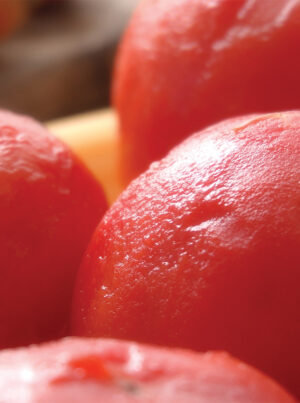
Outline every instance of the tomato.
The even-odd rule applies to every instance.
[[[203,354],[181,350],[160,348],[122,341],[112,340],[70,338],[51,343],[15,350],[7,350],[0,353],[0,365],[1,381],[0,388],[1,398],[12,403],[23,401],[24,396],[30,396],[30,402],[55,402],[59,403],[96,402],[161,402],[167,403],[196,402],[210,403],[215,402],[241,403],[246,402],[294,403],[297,401],[281,387],[265,375],[222,352],[210,352]]]
[[[13,32],[22,25],[27,16],[28,12],[28,6],[27,2],[20,0],[0,0],[0,38],[7,36]]]
[[[81,163],[63,143],[50,134],[38,123],[29,118],[0,110],[0,273],[1,277],[0,288],[0,348],[9,347],[47,340],[65,334],[69,315],[70,302],[75,275],[85,249],[94,229],[106,209],[107,204],[101,187]]]
[[[173,146],[193,132],[225,118],[243,114],[300,108],[300,82],[299,78],[300,64],[300,2],[292,0],[150,0],[143,0],[135,13],[122,41],[116,63],[112,94],[113,102],[119,114],[122,139],[122,175],[125,182],[145,170],[151,161],[163,157]]]
[[[299,397],[300,327],[299,315],[300,297],[300,111],[233,118],[197,133],[172,151],[165,159],[153,164],[148,171],[133,182],[105,215],[91,241],[78,274],[73,310],[72,331],[77,335],[114,337],[201,350],[224,350],[264,371],[286,386]]]

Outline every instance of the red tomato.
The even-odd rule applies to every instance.
[[[0,38],[7,36],[13,32],[22,25],[27,16],[29,7],[28,1],[20,0],[0,0]]]
[[[224,118],[247,113],[265,112],[300,108],[300,1],[289,0],[144,0],[135,14],[121,44],[114,75],[113,102],[119,113],[122,138],[122,172],[125,182],[146,169],[151,161],[163,157],[168,150],[189,134]]]
[[[202,351],[222,349],[266,372],[300,396],[299,372],[300,352],[299,346],[300,334],[299,308],[300,302],[300,111],[276,114],[256,115],[228,120],[196,134],[177,147],[162,162],[154,163],[148,171],[133,182],[107,213],[95,232],[78,274],[73,313],[73,331],[75,335],[103,336],[132,339],[139,341],[191,348]]]
[[[173,403],[201,402],[206,403],[241,403],[245,402],[282,403],[296,403],[296,400],[281,387],[265,375],[222,352],[211,352],[204,354],[181,350],[160,348],[141,345],[130,342],[100,339],[96,340],[71,338],[52,343],[15,350],[8,350],[0,353],[0,370],[1,378],[0,389],[1,399],[14,403],[24,402],[24,396],[30,396],[30,402],[49,403],[49,402],[62,403],[136,402],[152,403],[156,402]]]
[[[0,115],[0,269],[1,276],[0,289],[0,347],[17,346],[49,339],[65,333],[74,278],[84,251],[93,231],[106,208],[107,204],[101,187],[98,183],[63,143],[50,134],[39,124],[29,118],[2,111]]]

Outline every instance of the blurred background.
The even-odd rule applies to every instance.
[[[119,40],[138,0],[0,0],[0,107],[31,115],[41,120],[48,120],[104,107],[109,104],[109,90],[114,57]]]

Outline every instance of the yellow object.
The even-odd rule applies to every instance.
[[[118,171],[119,159],[118,157],[119,147],[118,126],[115,112],[111,109],[105,109],[56,120],[47,123],[48,129],[55,135],[70,146],[70,147],[86,165],[103,186],[109,202],[112,203],[120,193],[121,189]]]

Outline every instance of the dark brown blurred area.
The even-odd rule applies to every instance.
[[[0,107],[31,115],[41,120],[48,120],[109,105],[109,92],[111,75],[115,51],[121,35],[138,0],[47,0],[44,4],[40,4],[17,31],[0,41]]]

